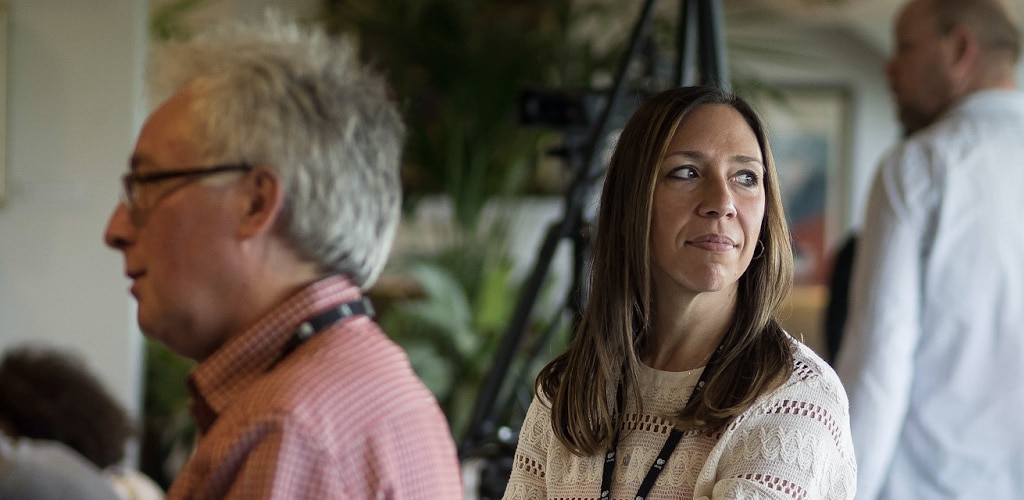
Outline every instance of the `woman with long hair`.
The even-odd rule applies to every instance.
[[[568,349],[543,368],[536,382],[536,395],[523,425],[505,498],[651,498],[853,498],[856,475],[845,392],[828,364],[781,329],[773,315],[792,285],[793,257],[776,174],[764,126],[755,111],[742,99],[712,87],[674,88],[653,96],[640,105],[623,129],[608,168],[598,216],[589,300],[580,325]]]

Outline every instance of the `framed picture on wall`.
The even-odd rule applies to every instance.
[[[841,232],[843,207],[847,206],[850,178],[849,144],[852,97],[848,88],[837,85],[781,85],[773,95],[759,100],[758,107],[768,125],[772,151],[778,171],[785,209],[794,243],[796,285],[827,285],[831,267],[831,251],[843,236]]]

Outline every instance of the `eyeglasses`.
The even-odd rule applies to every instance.
[[[230,172],[249,172],[253,166],[246,164],[223,164],[212,166],[160,171],[148,173],[130,173],[122,176],[123,189],[121,195],[121,201],[127,209],[132,224],[139,228],[144,224],[149,212],[165,197],[195,181],[207,176]],[[176,178],[186,178],[187,180],[168,190],[161,193],[151,200],[144,200],[140,193],[140,187]]]

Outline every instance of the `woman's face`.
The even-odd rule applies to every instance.
[[[663,299],[692,298],[701,294],[732,299],[739,279],[750,263],[755,251],[765,210],[764,162],[756,135],[740,113],[728,105],[703,105],[692,111],[679,126],[658,166],[656,185],[654,189],[650,241],[653,264],[653,283],[656,295]]]

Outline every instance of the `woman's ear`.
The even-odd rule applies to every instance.
[[[264,167],[256,167],[244,177],[241,188],[239,237],[248,238],[258,235],[271,232],[276,222],[283,203],[283,192],[280,180],[274,172]]]

